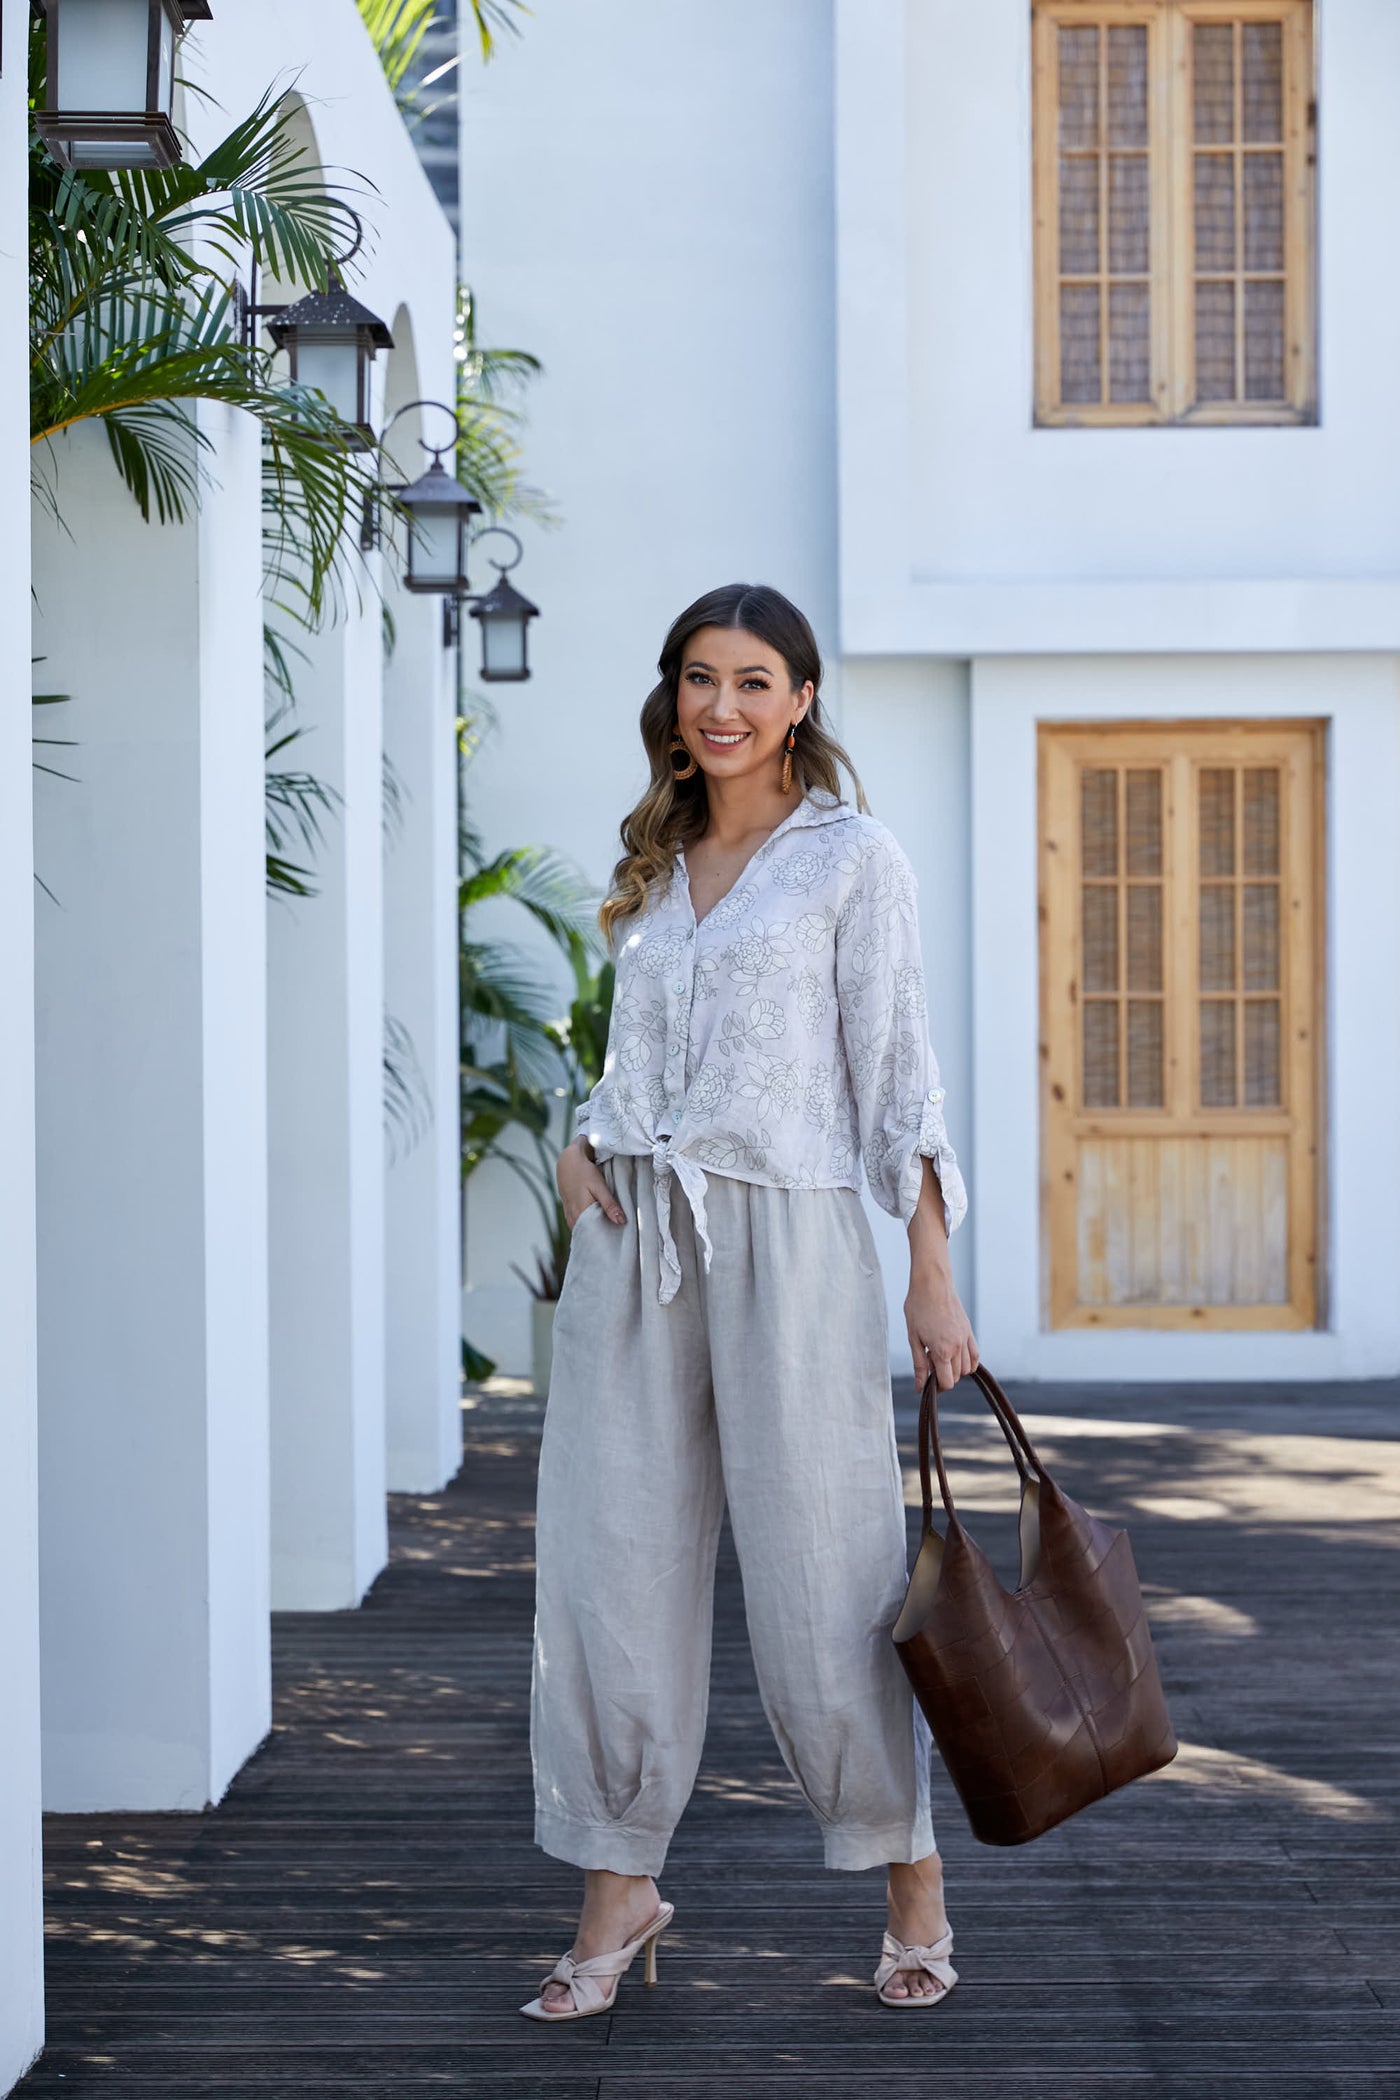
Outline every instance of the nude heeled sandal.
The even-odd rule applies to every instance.
[[[954,1936],[950,1927],[938,1940],[927,1945],[904,1943],[886,1929],[883,1939],[882,1957],[873,1978],[880,2002],[893,2007],[940,2005],[959,1978],[949,1959]],[[924,1970],[944,1987],[939,1991],[901,1996],[888,1996],[886,1986],[900,1970]]]
[[[545,2021],[572,2020],[612,2009],[621,1979],[640,1949],[645,1948],[645,1982],[654,1986],[657,1974],[656,1950],[659,1937],[674,1916],[674,1906],[663,1899],[658,1911],[638,1935],[621,1947],[578,1962],[570,1951],[564,1954],[544,1982],[557,1982],[570,1986],[574,2005],[556,2008],[545,2006],[542,1993],[518,2009],[526,2016]],[[611,1979],[611,1988],[605,1992],[599,1979]]]

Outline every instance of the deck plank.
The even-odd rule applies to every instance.
[[[1066,1487],[1106,1517],[1129,1522],[1183,1753],[1173,1767],[1014,1853],[976,1846],[940,1772],[934,1798],[963,1982],[944,2008],[894,2019],[869,1991],[880,1931],[880,1874],[826,1874],[819,1843],[762,1715],[748,1654],[739,1575],[727,1532],[718,1569],[710,1733],[695,1796],[673,1844],[664,1884],[677,1909],[653,1992],[629,1976],[614,2013],[558,2032],[521,2021],[516,2009],[572,1934],[577,1876],[533,1848],[528,1746],[533,1497],[540,1408],[511,1392],[471,1396],[463,1472],[439,1495],[392,1498],[392,1559],[358,1612],[275,1618],[275,1728],[216,1808],[204,1814],[46,1817],[49,2046],[15,2100],[178,2094],[182,2100],[377,2100],[449,2091],[472,2100],[896,2100],[926,2100],[934,2061],[940,2100],[1266,2100],[1374,2100],[1400,2092],[1400,1445],[1400,1386],[1362,1388],[1028,1391],[1021,1395],[1036,1440]],[[986,1421],[953,1407],[954,1481],[970,1523],[1004,1570],[1014,1563],[1009,1470]],[[897,1414],[911,1506],[918,1496],[908,1387]]]

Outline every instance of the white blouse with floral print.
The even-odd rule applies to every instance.
[[[691,1205],[707,1269],[712,1252],[705,1221],[705,1170],[782,1188],[859,1187],[858,1159],[879,1205],[907,1223],[918,1203],[924,1154],[936,1163],[949,1233],[966,1214],[967,1194],[944,1124],[938,1066],[929,1038],[912,866],[888,827],[824,790],[812,789],[756,850],[734,886],[696,925],[684,853],[678,850],[672,875],[637,915],[619,923],[614,997],[603,1074],[575,1115],[575,1134],[587,1134],[596,1158],[639,1153],[653,1159],[661,1252],[660,1303],[675,1297],[681,1273],[670,1228],[671,1187],[678,1180]]]

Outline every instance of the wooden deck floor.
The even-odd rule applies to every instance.
[[[1400,2093],[1400,1583],[1400,1389],[1069,1393],[1022,1395],[1066,1486],[1104,1513],[1130,1519],[1183,1750],[1175,1766],[1018,1853],[977,1847],[941,1778],[934,1797],[963,1983],[939,2010],[903,2016],[879,2007],[869,1987],[881,1926],[881,1876],[828,1874],[756,1702],[732,1553],[721,1558],[712,1717],[704,1769],[663,1879],[678,1912],[650,1992],[635,1965],[613,2014],[553,2030],[522,2021],[515,2010],[572,1934],[576,1876],[532,1846],[527,1720],[537,1405],[504,1393],[469,1409],[467,1465],[442,1495],[394,1499],[393,1559],[359,1612],[276,1620],[276,1728],[219,1807],[203,1815],[48,1818],[50,2048],[18,2091],[25,2100],[175,2094],[194,2100],[396,2100],[424,2091],[488,2100],[1107,2100],[1395,2100]],[[956,1427],[964,1502],[1005,1553],[1009,1478],[987,1427],[970,1416]]]

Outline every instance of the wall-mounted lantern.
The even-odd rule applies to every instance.
[[[180,164],[183,152],[172,119],[175,44],[191,20],[212,18],[208,0],[41,0],[47,24],[46,106],[35,114],[35,126],[60,165],[75,169],[169,168]]]
[[[528,678],[527,626],[539,610],[507,581],[506,571],[516,565],[524,551],[517,536],[504,527],[486,526],[472,536],[469,522],[483,507],[443,465],[444,453],[461,438],[459,417],[446,404],[418,399],[397,410],[390,423],[415,408],[434,408],[453,420],[454,437],[441,447],[419,441],[432,458],[429,470],[408,486],[387,483],[410,518],[411,532],[407,569],[402,580],[409,591],[443,596],[443,646],[454,646],[460,639],[460,606],[465,603],[481,624],[482,654],[480,675],[486,681],[520,681]],[[472,593],[467,572],[468,549],[492,533],[511,539],[516,551],[511,562],[495,562],[497,582],[485,593]],[[361,545],[372,545],[377,532],[369,520]]]
[[[393,337],[384,322],[347,291],[333,267],[326,288],[280,308],[248,307],[252,317],[267,317],[267,328],[277,346],[287,352],[292,379],[321,391],[346,426],[347,449],[369,451],[378,443],[370,420],[371,400],[370,366],[378,350],[393,348]]]
[[[476,537],[481,539],[494,530],[513,540],[517,551],[513,560],[504,564],[491,559],[498,573],[495,585],[472,602],[470,616],[481,623],[482,655],[480,674],[484,681],[523,681],[529,678],[527,622],[538,615],[538,608],[509,583],[506,572],[520,560],[523,550],[517,535],[502,527],[489,527]]]
[[[435,593],[457,599],[470,594],[467,567],[469,518],[482,510],[479,502],[442,465],[442,453],[434,450],[431,467],[417,480],[396,491],[397,499],[411,519],[407,569],[402,580],[410,592]]]

